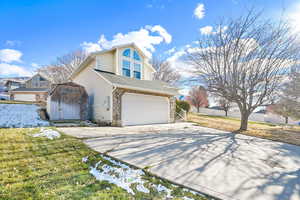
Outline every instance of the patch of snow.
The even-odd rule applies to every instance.
[[[131,184],[136,184],[136,190],[140,192],[146,193],[150,193],[150,189],[146,188],[144,184],[149,182],[142,179],[142,176],[146,174],[140,169],[133,169],[129,166],[118,161],[114,160],[107,156],[101,155],[103,159],[110,162],[114,166],[108,165],[103,163],[103,161],[99,161],[95,166],[90,167],[90,172],[97,180],[104,181],[104,180],[116,185],[124,189],[129,193],[133,195],[135,194],[132,188],[134,186]],[[166,199],[171,199],[173,198],[172,194],[172,190],[168,188],[161,184],[150,183],[150,185],[160,193],[164,194]],[[195,195],[199,195],[198,193],[190,189],[184,188],[183,191],[190,192]],[[194,200],[193,198],[184,196],[182,200]],[[88,156],[82,158],[82,162],[87,162]],[[179,186],[172,184],[173,189]]]
[[[183,197],[183,200],[195,200],[193,198],[187,197]]]
[[[82,158],[82,162],[86,163],[88,160],[88,156]]]
[[[148,189],[142,184],[138,184],[136,187],[137,190],[144,193],[149,193],[150,192],[149,189]]]
[[[41,119],[37,111],[40,108],[36,105],[16,104],[0,104],[0,128],[25,128],[32,127],[49,126],[49,122]]]
[[[90,173],[98,180],[105,180],[120,187],[124,189],[129,193],[134,195],[135,194],[131,187],[132,184],[137,184],[137,185],[136,189],[141,192],[147,193],[151,192],[146,188],[144,186],[144,180],[142,180],[142,175],[144,175],[143,171],[139,169],[132,169],[128,166],[119,162],[115,161],[110,158],[106,156],[102,156],[103,158],[104,159],[119,167],[113,167],[106,164],[103,164],[100,168],[100,170],[96,168],[101,164],[101,160],[97,163],[96,163],[95,167],[90,167]]]
[[[45,137],[52,140],[56,138],[60,138],[60,136],[61,136],[59,132],[56,131],[51,129],[47,129],[41,128],[40,132],[32,135],[34,137]]]
[[[166,197],[168,198],[172,198],[171,192],[173,192],[171,190],[164,186],[160,184],[158,185],[154,185],[154,186],[158,192],[165,192],[166,193]]]

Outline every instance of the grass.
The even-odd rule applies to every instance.
[[[262,138],[287,143],[298,145],[300,146],[300,126],[283,126],[275,125],[270,123],[258,122],[249,121],[248,127],[248,131],[238,132],[238,133]],[[236,118],[217,116],[203,115],[201,114],[189,113],[188,118],[189,121],[197,123],[202,126],[226,131],[237,132],[240,126],[240,120]]]
[[[100,154],[90,149],[86,146],[78,139],[64,135],[60,139],[51,140],[44,138],[34,138],[29,135],[38,131],[38,129],[29,129],[15,128],[13,129],[0,129],[0,199],[10,200],[25,199],[99,199],[107,200],[144,199],[166,199],[160,194],[152,190],[149,194],[138,192],[133,196],[121,188],[106,181],[97,181],[89,172],[89,166],[92,166],[102,158]],[[175,187],[173,191],[174,199],[181,199],[182,195],[194,198],[196,200],[203,200],[207,198],[187,192],[181,187]],[[158,182],[168,187],[172,187],[172,184],[166,181],[147,174],[144,178],[154,183]],[[89,163],[82,163],[82,157],[89,156]]]

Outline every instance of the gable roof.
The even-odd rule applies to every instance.
[[[156,93],[165,94],[173,96],[178,94],[178,89],[174,87],[173,87],[166,83],[162,81],[155,80],[149,81],[151,80],[141,80],[127,77],[118,75],[116,75],[113,73],[94,69],[94,71],[104,79],[114,86],[117,87],[136,90],[152,92]]]
[[[80,66],[75,69],[71,75],[70,78],[71,79],[87,66],[87,64],[94,60],[95,60],[96,56],[99,55],[113,51],[115,51],[117,49],[127,47],[134,47],[132,48],[139,50],[137,51],[143,55],[141,56],[148,58],[140,48],[134,43],[129,43],[127,44],[119,45],[112,47],[112,48],[99,51],[94,52],[88,55],[86,59],[80,64]],[[151,64],[147,63],[146,64],[148,66],[150,66],[155,73],[156,70]]]
[[[50,82],[52,82],[52,79],[45,74],[41,72],[38,72],[35,74],[27,80],[24,82],[27,82],[33,79],[33,77],[38,76],[38,75]]]

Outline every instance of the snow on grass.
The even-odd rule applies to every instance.
[[[39,116],[37,111],[39,107],[35,105],[15,104],[0,104],[0,128],[23,128],[34,127],[45,126],[49,126],[49,122],[42,120]]]
[[[36,133],[31,136],[36,137],[45,137],[52,140],[56,138],[60,138],[61,134],[60,136],[60,133],[54,130],[50,129],[41,128],[39,133]]]
[[[193,198],[187,197],[183,197],[183,200],[195,200]]]
[[[171,190],[164,186],[160,184],[158,185],[154,185],[154,186],[157,190],[158,192],[162,192],[166,193],[166,197],[168,198],[172,198],[171,192],[173,192]]]
[[[86,163],[88,160],[88,156],[82,158],[82,162]]]
[[[156,184],[152,183],[142,177],[146,175],[142,170],[138,169],[134,169],[127,165],[120,162],[114,160],[107,156],[101,155],[102,160],[96,163],[96,165],[90,167],[90,172],[97,180],[104,181],[104,180],[116,185],[124,189],[129,193],[133,195],[135,194],[134,190],[145,193],[150,193],[150,190],[144,185],[152,188],[151,191],[155,190],[162,195],[167,199],[173,199],[172,193],[173,189],[178,188],[178,186],[171,184],[169,188],[161,184]],[[190,190],[186,188],[182,188],[184,192],[196,195],[203,196],[197,192]],[[185,196],[180,197],[184,200],[194,200],[193,198]],[[87,163],[88,161],[88,156],[82,158],[82,162]]]
[[[141,191],[139,192],[149,193],[150,191],[146,188],[144,186],[145,181],[141,179],[144,174],[143,170],[137,169],[132,169],[128,166],[119,162],[113,160],[108,157],[104,156],[101,157],[105,160],[106,160],[110,162],[114,165],[116,165],[116,167],[108,165],[109,164],[104,164],[100,160],[95,166],[90,168],[90,173],[98,180],[105,180],[120,187],[124,189],[129,193],[134,195],[135,194],[132,188],[131,189],[132,184],[136,184],[136,190]]]

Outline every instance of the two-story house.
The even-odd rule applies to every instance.
[[[135,125],[142,124],[167,123],[174,122],[175,112],[175,100],[174,95],[178,94],[177,89],[162,81],[152,80],[153,74],[156,70],[149,63],[149,58],[134,44],[126,44],[128,45],[117,46],[113,48],[90,54],[84,62],[75,70],[71,76],[71,80],[76,83],[84,86],[89,96],[90,118],[99,123],[110,124],[117,126]]]
[[[45,102],[47,98],[49,89],[51,85],[51,81],[46,76],[39,73],[37,73],[29,79],[23,83],[23,86],[21,87],[16,88],[9,91],[10,97],[11,100],[22,101],[30,101],[34,102],[43,101]]]

